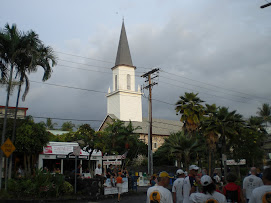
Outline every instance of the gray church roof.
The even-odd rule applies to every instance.
[[[130,52],[127,38],[125,28],[124,23],[123,21],[122,26],[120,37],[118,48],[115,64],[115,66],[120,65],[124,65],[133,66]]]
[[[173,120],[159,119],[153,118],[152,129],[152,134],[155,135],[163,135],[168,136],[172,133],[175,133],[182,130],[182,128],[183,124],[179,121]],[[148,122],[148,118],[144,118],[143,117],[142,122],[132,121],[132,124],[134,128],[135,128],[139,126],[140,128],[135,131],[135,133],[142,134],[148,134],[148,128],[149,124]],[[107,115],[113,119],[119,119],[113,114],[112,114]],[[124,121],[126,126],[127,124],[128,126],[129,121]]]

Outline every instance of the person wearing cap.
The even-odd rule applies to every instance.
[[[196,178],[199,167],[198,167],[195,165],[190,165],[189,168],[189,175],[184,179],[183,188],[183,203],[190,203],[190,202],[189,198],[190,194],[197,192],[197,188],[198,182]]]
[[[146,203],[173,203],[171,192],[166,188],[169,184],[170,180],[170,177],[168,173],[164,171],[160,173],[158,177],[158,182],[156,186],[150,187],[147,191],[147,199]]]
[[[250,170],[250,175],[244,178],[243,183],[243,193],[246,198],[246,199],[248,203],[252,192],[254,189],[263,185],[263,183],[262,179],[256,176],[257,175],[257,171],[256,167],[252,167]]]
[[[194,203],[203,203],[201,202],[208,203],[227,203],[226,199],[224,195],[220,193],[215,191],[216,187],[214,183],[213,182],[211,177],[207,175],[204,175],[201,177],[202,193],[194,193],[190,195],[190,200]]]
[[[185,176],[184,171],[182,169],[178,169],[176,172],[177,175],[177,179],[174,181],[172,189],[173,197],[173,202],[176,203],[183,203],[183,184]]]

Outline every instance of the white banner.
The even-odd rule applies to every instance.
[[[227,160],[226,163],[228,165],[245,165],[246,163],[246,159],[242,159],[238,162],[237,162],[234,160]]]
[[[106,195],[113,194],[117,194],[118,192],[118,190],[116,186],[115,180],[113,177],[112,182],[111,184],[111,179],[108,178],[105,183],[106,185],[106,187],[104,187],[104,194]],[[122,178],[123,181],[122,186],[122,193],[128,192],[128,178]]]
[[[108,165],[112,164],[113,165],[121,165],[121,161],[103,161],[103,165]]]
[[[62,155],[66,155],[72,152],[73,152],[73,146],[47,146],[43,148],[43,154],[53,154]],[[89,153],[84,151],[80,149],[80,155],[89,155]]]
[[[121,155],[118,155],[114,156],[103,156],[103,160],[107,160],[116,159],[122,159],[122,156]]]

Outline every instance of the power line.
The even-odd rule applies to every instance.
[[[175,73],[171,73],[166,71],[161,70],[161,72],[168,73],[166,74],[174,75],[174,76],[183,78],[189,80],[196,82],[197,82],[207,85],[222,89],[233,92],[246,95],[251,97],[255,97],[260,98],[266,100],[270,100],[270,99],[262,97],[256,96],[249,94],[243,92],[230,89],[215,85],[208,83],[193,79],[183,76],[179,75]]]
[[[209,92],[205,92],[203,93],[211,96],[218,97],[223,99],[230,100],[236,102],[245,103],[249,103],[247,102],[241,101],[232,99],[225,97],[213,94],[207,93]],[[196,91],[198,93],[202,93],[202,92],[188,88],[181,86],[169,83],[162,81],[159,82],[162,83],[178,87],[186,89],[192,91]]]
[[[65,120],[80,121],[90,121],[97,122],[101,122],[104,120],[98,120],[88,119],[84,120],[86,119],[80,119],[66,118],[61,118],[47,117],[35,116],[31,116],[34,118],[41,118],[45,119],[49,118],[53,120]]]
[[[270,99],[253,95],[249,94],[243,92],[230,89],[215,85],[201,81],[193,79],[183,76],[179,75],[175,73],[171,73],[166,71],[161,70],[161,72],[162,72],[179,77],[189,80],[207,85],[218,88],[237,93],[245,95],[252,97],[255,97],[270,101]],[[86,57],[72,54],[62,52],[58,51],[56,51],[56,52],[67,55],[83,58],[97,61],[102,62],[110,63],[112,64],[114,62],[111,62],[103,60]],[[87,66],[97,67],[100,68],[108,69],[110,68],[100,66],[90,65],[82,63],[75,62],[61,59],[60,60],[72,63],[79,64]],[[210,88],[203,87],[196,85],[186,83],[182,82],[182,83],[198,87],[201,88],[208,89]],[[231,96],[243,98],[250,99],[250,98],[240,96],[236,95],[233,95],[227,94]],[[150,68],[140,67],[137,68],[142,68],[148,70],[150,70]],[[219,92],[221,92],[213,89],[211,89],[211,90],[214,91]],[[226,94],[228,93],[222,92]],[[137,77],[139,77],[138,75]],[[162,75],[161,77],[163,77]],[[262,102],[261,100],[260,102]]]
[[[95,90],[89,89],[80,88],[76,87],[69,86],[56,84],[42,82],[34,81],[30,80],[30,82],[42,84],[53,86],[61,87],[66,88],[75,89],[79,90],[88,91],[100,93],[107,93],[107,92]]]

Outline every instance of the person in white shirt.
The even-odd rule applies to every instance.
[[[248,202],[251,196],[251,194],[254,189],[263,185],[263,183],[262,179],[256,176],[257,172],[257,169],[254,167],[252,167],[250,171],[251,175],[248,176],[244,178],[243,183],[243,192],[247,200],[247,202]]]
[[[174,181],[172,189],[173,197],[173,202],[176,203],[183,203],[183,184],[185,176],[184,171],[182,169],[178,169],[176,173],[177,175],[177,179]]]
[[[263,172],[263,181],[264,185],[256,188],[252,191],[252,193],[250,197],[249,203],[271,203],[271,168],[266,168]]]
[[[158,181],[157,185],[155,186],[150,187],[147,191],[147,199],[146,203],[173,203],[171,192],[166,188],[169,184],[170,180],[169,178],[170,178],[169,174],[166,172],[164,171],[159,174]]]
[[[190,203],[189,198],[190,194],[196,192],[198,192],[197,186],[199,181],[196,176],[197,176],[198,170],[200,168],[195,165],[190,165],[189,168],[189,175],[184,179],[183,188],[183,203]]]
[[[216,187],[212,180],[210,176],[206,175],[205,175],[201,177],[202,193],[192,193],[190,196],[190,201],[192,201],[194,203],[227,203],[226,199],[224,195],[215,191]]]
[[[102,177],[102,171],[101,164],[98,164],[98,166],[95,170],[95,176],[98,177]]]

